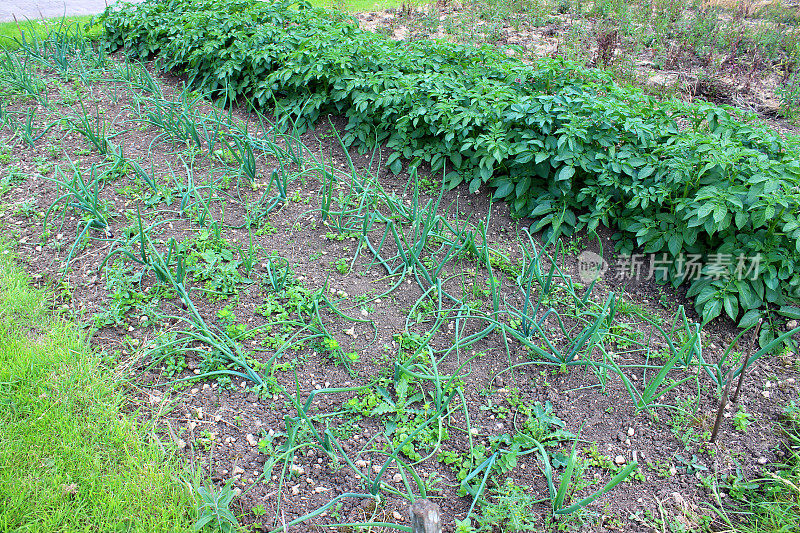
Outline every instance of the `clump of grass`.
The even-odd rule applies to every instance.
[[[6,531],[189,531],[192,523],[189,511],[193,506],[190,492],[179,479],[180,467],[164,446],[148,435],[150,428],[123,415],[123,399],[110,370],[103,366],[101,356],[88,347],[76,326],[50,314],[46,294],[29,288],[26,276],[13,265],[6,246],[0,243],[0,465],[0,523]]]
[[[60,26],[82,26],[92,23],[93,16],[75,16],[73,17],[62,17],[45,20],[10,22],[0,23],[0,46],[5,49],[14,50],[18,48],[24,40],[39,39],[46,38],[52,31]],[[98,24],[91,24],[84,34],[90,40],[97,39],[104,29]]]
[[[800,410],[793,400],[785,410],[782,426],[786,436],[786,459],[779,465],[775,472],[765,471],[765,477],[755,481],[756,490],[744,495],[746,504],[752,514],[748,514],[746,522],[738,528],[743,533],[754,533],[762,531],[799,531],[800,525],[800,475]]]

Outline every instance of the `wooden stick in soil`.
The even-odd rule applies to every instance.
[[[746,350],[744,350],[744,354],[742,360],[742,367],[739,378],[738,384],[732,399],[735,403],[738,399],[740,391],[743,381],[745,373],[747,360],[749,357]],[[762,317],[755,328],[752,343],[752,351],[757,350],[758,344],[760,331],[763,321]]]
[[[723,391],[716,417],[711,437],[710,442],[715,442],[726,405],[728,400],[728,396],[731,384],[730,376],[726,381],[725,387]],[[743,349],[742,365],[736,390],[731,400],[734,404],[738,399],[746,368],[746,363],[749,357],[748,351]],[[759,320],[755,329],[752,347],[754,351],[758,345],[759,332],[763,322],[763,318]]]
[[[723,416],[724,410],[727,404],[728,396],[732,380],[730,375],[726,382],[720,401],[712,433],[710,439],[711,443],[715,442],[721,422]]]
[[[409,513],[411,521],[413,533],[442,533],[440,514],[440,509],[438,505],[426,499],[419,499],[409,509]]]

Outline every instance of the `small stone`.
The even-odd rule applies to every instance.
[[[615,463],[618,465],[622,465],[626,463],[626,460],[624,456],[622,455],[617,455],[615,458]]]
[[[238,466],[234,466],[232,470],[232,475],[234,476],[241,475],[245,473],[245,471],[242,467]]]
[[[259,440],[252,434],[247,433],[246,438],[247,441],[250,446],[257,447],[259,443]]]
[[[627,435],[630,437],[634,436],[635,432],[634,428],[630,427],[629,427],[627,431]]]
[[[368,464],[367,461],[366,461],[362,459],[358,459],[360,460],[356,460],[354,464],[358,467],[361,468],[366,468]]]
[[[300,465],[292,464],[290,467],[290,473],[299,476],[303,475],[305,473],[305,469],[301,466]]]
[[[396,510],[395,510],[391,512],[394,519],[401,522],[404,521],[404,517]]]
[[[669,467],[669,474],[674,477],[677,473],[677,469],[674,465]]]
[[[372,468],[374,473],[379,473],[381,470],[381,465],[374,464]]]
[[[194,388],[190,391],[192,395],[193,393],[193,395],[198,393],[199,391],[199,389],[198,388]]]
[[[402,480],[402,476],[400,473],[396,473],[393,477],[393,481],[396,483],[400,483]]]
[[[320,493],[328,491],[329,489],[325,487],[321,486],[318,486],[314,488],[314,492],[316,493]]]
[[[759,457],[757,461],[759,465],[766,465],[768,461],[766,457]]]
[[[797,328],[799,324],[798,321],[799,320],[789,320],[791,321],[787,322],[787,326],[788,330],[791,330]]]
[[[295,485],[291,487],[291,491],[293,495],[298,495],[300,491],[299,487]]]
[[[187,444],[183,439],[179,439],[177,445],[178,449],[182,450],[186,448]]]

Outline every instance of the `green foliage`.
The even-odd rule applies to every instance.
[[[186,262],[187,270],[197,282],[201,282],[211,298],[225,298],[237,294],[239,285],[251,281],[239,274],[239,269],[242,264],[241,260],[235,258],[234,252],[228,242],[211,234],[207,231],[203,231],[200,235],[188,244],[188,256]]]
[[[796,121],[800,118],[800,78],[796,72],[790,75],[776,90],[776,95],[780,101],[781,109],[784,115],[791,120]]]
[[[486,498],[480,508],[480,513],[477,517],[479,527],[478,531],[495,531],[494,527],[500,527],[502,531],[531,531],[537,529],[537,523],[538,513],[533,511],[534,500],[529,487],[517,485],[513,480],[508,479],[499,487],[491,489],[487,492]]]
[[[749,413],[745,410],[744,406],[740,406],[738,411],[734,414],[732,419],[735,428],[739,431],[746,432],[749,425],[753,423],[754,419],[753,415]]]
[[[426,160],[434,173],[443,171],[448,188],[465,181],[472,192],[485,184],[494,189],[494,198],[507,200],[514,216],[537,219],[531,229],[552,236],[602,224],[617,228],[617,249],[630,252],[636,245],[653,254],[665,254],[670,266],[661,273],[662,282],[691,283],[689,292],[705,322],[724,313],[746,326],[757,319],[765,305],[781,308],[800,296],[800,168],[796,147],[764,128],[734,119],[727,110],[712,105],[657,101],[634,90],[618,88],[606,74],[559,61],[542,60],[531,67],[495,51],[441,42],[395,42],[359,29],[348,17],[312,9],[302,1],[292,10],[287,2],[166,0],[106,12],[102,17],[107,33],[104,45],[109,51],[124,47],[137,57],[163,56],[167,67],[188,74],[193,84],[228,102],[243,97],[260,106],[273,105],[301,131],[327,112],[344,114],[348,121],[343,142],[368,148],[383,143],[395,150],[386,161],[390,169],[399,173],[404,157],[413,167]],[[706,271],[697,278],[688,276],[680,261],[688,255],[725,259],[721,272]],[[758,258],[759,267],[745,276],[736,260]]]
[[[212,486],[206,487],[201,485],[195,489],[200,499],[200,511],[199,518],[192,528],[196,531],[201,531],[205,528],[209,527],[220,533],[234,533],[239,530],[239,524],[235,517],[230,510],[229,506],[235,495],[230,482],[218,490]]]
[[[448,437],[447,428],[442,424],[431,424],[417,431],[433,415],[435,410],[431,404],[424,401],[424,395],[420,392],[412,393],[409,389],[417,383],[404,374],[394,381],[394,395],[385,387],[378,385],[371,389],[365,389],[357,396],[351,398],[345,402],[344,408],[361,416],[370,417],[381,417],[385,425],[384,433],[391,441],[393,448],[397,448],[413,434],[412,439],[401,448],[402,453],[411,460],[418,461],[422,459],[420,451],[429,449]]]
[[[106,267],[106,288],[110,294],[110,301],[105,309],[94,315],[94,324],[97,328],[108,326],[123,326],[131,322],[144,327],[152,325],[160,314],[159,306],[162,299],[170,299],[176,295],[161,285],[146,288],[142,286],[142,279],[144,275],[144,269],[136,268],[118,261]]]
[[[5,244],[0,244],[0,347],[0,453],[3,467],[0,471],[0,522],[4,531],[74,532],[79,531],[127,531],[131,532],[190,531],[191,497],[180,479],[185,473],[167,446],[151,438],[154,421],[149,419],[144,409],[132,414],[114,369],[107,368],[110,358],[89,348],[81,328],[52,313],[53,297],[30,288],[28,276],[11,263],[12,254]]]

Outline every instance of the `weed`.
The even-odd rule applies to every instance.
[[[742,432],[746,432],[749,425],[753,423],[754,419],[753,415],[749,413],[745,410],[744,406],[740,406],[737,412],[733,416],[732,418],[735,429]]]
[[[346,258],[338,258],[333,264],[337,272],[343,275],[347,274],[350,269],[349,264]]]
[[[499,527],[504,531],[529,531],[540,527],[538,514],[534,510],[535,501],[529,487],[518,485],[511,479],[507,479],[504,483],[498,487],[487,491],[484,502],[480,505],[480,511],[476,519],[479,526],[478,531],[494,531],[494,528]]]
[[[197,486],[195,490],[199,498],[198,505],[198,512],[199,516],[197,521],[194,525],[194,529],[198,531],[208,526],[222,533],[235,533],[239,528],[238,522],[230,510],[229,507],[235,495],[230,482],[217,490],[213,485],[203,486]]]

